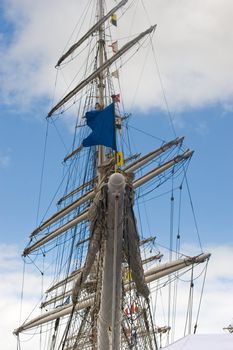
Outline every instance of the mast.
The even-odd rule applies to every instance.
[[[104,62],[104,55],[105,35],[105,28],[104,23],[102,23],[99,28],[99,66],[102,66]],[[103,109],[104,107],[104,87],[105,89],[104,82],[104,73],[102,70],[99,74],[99,83],[98,88],[100,108]],[[99,146],[98,149],[98,157],[99,177],[99,182],[100,182],[103,176],[103,174],[101,168],[102,165],[104,160],[104,146]],[[104,11],[103,0],[98,0],[99,8],[99,20],[101,20],[104,16]]]
[[[74,350],[79,348],[101,350],[114,350],[138,348],[149,349],[157,348],[149,301],[149,283],[192,265],[202,263],[210,257],[208,253],[193,258],[189,257],[148,269],[147,264],[156,259],[161,258],[162,254],[151,255],[142,260],[139,247],[152,239],[148,238],[140,242],[135,215],[133,210],[134,200],[134,191],[153,179],[191,158],[193,151],[182,147],[183,138],[176,138],[125,166],[117,170],[116,157],[107,162],[107,148],[97,144],[94,149],[96,162],[93,168],[95,174],[84,175],[83,183],[77,180],[77,188],[67,187],[65,194],[58,203],[64,201],[57,212],[41,224],[31,233],[29,246],[22,252],[25,257],[33,252],[38,253],[43,248],[58,247],[72,240],[68,258],[69,264],[62,257],[59,271],[46,293],[46,299],[41,303],[42,314],[27,322],[14,331],[17,336],[21,332],[43,325],[50,326],[53,333],[50,349],[54,350],[60,319],[67,325],[61,340],[62,350]],[[132,39],[111,57],[107,58],[105,43],[105,21],[129,0],[122,0],[110,11],[105,15],[104,0],[95,0],[97,21],[86,34],[63,55],[58,62],[58,66],[69,56],[91,35],[95,34],[95,69],[47,113],[49,117],[89,84],[94,83],[94,95],[87,93],[92,103],[98,102],[98,109],[103,110],[108,103],[111,95],[107,83],[110,71],[109,67],[124,54],[146,36],[153,32],[156,26],[152,26]],[[134,324],[124,312],[124,305],[129,304],[128,309],[135,305],[139,312]],[[163,157],[153,164],[154,160],[170,150],[174,151],[177,147],[181,148],[177,153]],[[77,149],[72,151],[64,160],[73,159],[82,148],[82,144]],[[78,177],[76,171],[71,179]],[[81,245],[82,254],[77,254]],[[135,159],[131,154],[128,160]],[[74,265],[69,263],[74,259]],[[89,229],[86,227],[89,220]]]
[[[123,229],[121,217],[123,216],[123,196],[125,184],[124,176],[120,174],[114,174],[109,178],[108,189],[108,202],[107,237],[104,246],[104,261],[102,277],[101,297],[100,308],[97,324],[97,349],[100,350],[120,349],[120,341],[121,325],[120,321],[121,305],[121,269],[122,249]],[[104,50],[105,40],[104,23],[99,27],[99,66],[104,65]],[[104,175],[102,167],[104,160],[104,146],[98,146],[98,182],[100,183]],[[104,109],[104,70],[99,73],[99,84],[98,88],[100,108]],[[104,17],[103,0],[99,0],[99,20]]]

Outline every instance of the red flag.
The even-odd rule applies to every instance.
[[[135,311],[135,307],[134,302],[131,306],[131,313],[134,313]]]

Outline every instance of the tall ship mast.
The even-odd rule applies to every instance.
[[[83,349],[109,350],[132,349],[158,349],[161,345],[161,334],[170,332],[171,324],[159,328],[154,306],[160,283],[164,278],[171,285],[172,279],[185,271],[208,261],[210,254],[202,252],[195,256],[185,256],[178,252],[175,260],[171,249],[168,263],[161,262],[162,254],[155,245],[155,237],[147,236],[145,232],[140,232],[135,212],[135,203],[139,197],[139,193],[150,191],[150,186],[156,188],[170,179],[186,174],[187,166],[194,152],[183,145],[184,137],[178,137],[162,143],[145,155],[132,153],[126,137],[130,115],[121,111],[121,96],[116,89],[114,79],[119,80],[119,73],[123,57],[136,52],[146,40],[151,40],[156,28],[155,24],[136,35],[120,48],[117,41],[111,42],[110,30],[116,26],[118,14],[126,12],[131,3],[127,0],[115,2],[113,8],[107,10],[104,0],[91,1],[95,4],[96,10],[95,20],[85,34],[72,45],[58,60],[56,67],[60,70],[85,48],[87,52],[83,77],[52,107],[47,116],[48,122],[54,118],[61,118],[75,106],[77,115],[73,142],[70,151],[64,157],[64,166],[65,170],[63,195],[57,200],[57,212],[43,219],[30,235],[29,242],[22,254],[26,262],[31,261],[41,268],[40,258],[46,268],[47,274],[42,273],[46,286],[37,315],[30,316],[17,327],[14,331],[20,349],[24,349],[24,337],[33,333],[34,349],[62,349],[66,350]],[[191,310],[189,312],[190,330],[192,319]]]

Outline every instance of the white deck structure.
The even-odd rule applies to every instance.
[[[221,350],[233,350],[233,335],[231,334],[200,334],[196,335],[190,335],[185,337],[166,347],[163,349],[170,350]]]

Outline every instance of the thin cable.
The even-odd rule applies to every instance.
[[[175,137],[177,136],[174,125],[173,120],[168,103],[168,101],[165,92],[164,86],[163,84],[161,75],[158,63],[156,57],[155,49],[153,44],[151,36],[150,37],[150,38],[152,50],[153,55],[157,71],[158,76],[160,83],[163,96],[164,100],[167,109],[168,117],[169,115],[170,125],[172,130]]]
[[[143,76],[144,70],[145,70],[146,62],[148,59],[149,55],[149,51],[150,47],[148,46],[147,50],[147,54],[145,56],[142,68],[140,73],[138,79],[136,86],[136,88],[134,90],[134,94],[132,98],[131,106],[130,110],[133,110],[133,107],[135,103],[137,92],[138,94],[138,89]]]
[[[174,219],[174,194],[173,190],[174,184],[174,179],[172,175],[172,184],[170,203],[170,241],[169,258],[169,262],[173,261],[172,260],[173,246],[173,237]],[[168,327],[172,326],[171,325],[171,297],[172,295],[171,286],[172,288],[171,283],[169,283],[168,296]],[[170,332],[167,332],[167,342],[169,343]],[[170,279],[171,278],[170,274],[168,278],[170,282]],[[172,174],[173,176],[174,174],[174,170],[173,168]]]
[[[38,226],[39,215],[41,200],[42,190],[44,174],[45,162],[47,149],[48,133],[48,123],[47,121],[45,137],[44,148],[43,155],[42,168],[40,180],[39,191],[38,205],[37,210],[36,222],[36,226]]]
[[[171,341],[174,342],[175,335],[176,317],[177,304],[178,288],[178,284],[179,280],[178,276],[178,272],[175,273],[175,274],[177,278],[176,279],[174,282],[173,297],[173,302],[172,321],[172,337]],[[179,195],[179,199],[178,218],[178,227],[176,241],[176,259],[180,258],[179,257],[180,251],[180,227],[181,207],[182,189],[182,185],[180,185],[179,188],[180,192]]]
[[[196,215],[195,214],[194,207],[191,194],[187,178],[186,171],[185,174],[185,179],[184,177],[186,184],[187,188],[190,202],[191,207],[194,220],[196,231],[201,252],[203,252],[203,250],[200,237],[199,231],[197,223]]]
[[[51,122],[55,129],[61,142],[63,145],[66,152],[67,153],[68,153],[68,149],[60,132],[55,122],[54,122],[53,118],[51,118]]]
[[[28,258],[31,262],[36,268],[40,273],[43,277],[44,272],[39,268],[31,258],[29,255],[27,256]]]
[[[23,301],[24,291],[25,275],[25,262],[24,260],[23,267],[22,283],[21,291],[20,300],[20,310],[19,321],[19,325],[21,324],[22,314],[22,307]]]
[[[194,283],[193,282],[193,270],[194,266],[192,264],[191,273],[190,288],[188,301],[188,305],[187,309],[185,325],[184,330],[184,337],[186,334],[186,330],[189,322],[188,333],[189,335],[191,332],[191,326],[192,316],[193,292]]]
[[[77,32],[76,39],[79,36],[81,29],[82,26],[85,21],[87,14],[87,13],[92,2],[92,0],[90,0],[86,7],[87,8],[84,8],[83,12],[80,17],[81,19],[82,17],[82,22],[80,23],[80,21],[77,22],[71,34],[69,39],[68,39],[67,43],[64,48],[62,52],[61,56],[65,53],[66,49],[67,48],[70,41],[71,41],[72,37],[74,34],[79,24],[80,24],[80,27],[79,31]]]
[[[154,322],[153,321],[152,314],[150,306],[149,300],[147,300],[148,310],[149,308],[149,314],[152,326],[152,330],[156,329],[155,328]],[[155,346],[155,350],[158,350],[158,347],[155,335],[155,333],[153,330],[152,335],[153,333],[153,338]]]
[[[203,296],[204,288],[206,280],[207,271],[209,260],[208,258],[206,265],[204,277],[202,286],[200,299],[197,313],[196,321],[194,327],[194,334],[196,333],[198,320],[199,318],[200,310]]]
[[[128,123],[127,126],[128,127],[144,134],[153,138],[162,142],[165,142],[165,140],[155,136],[149,133],[135,127],[134,127]]]

